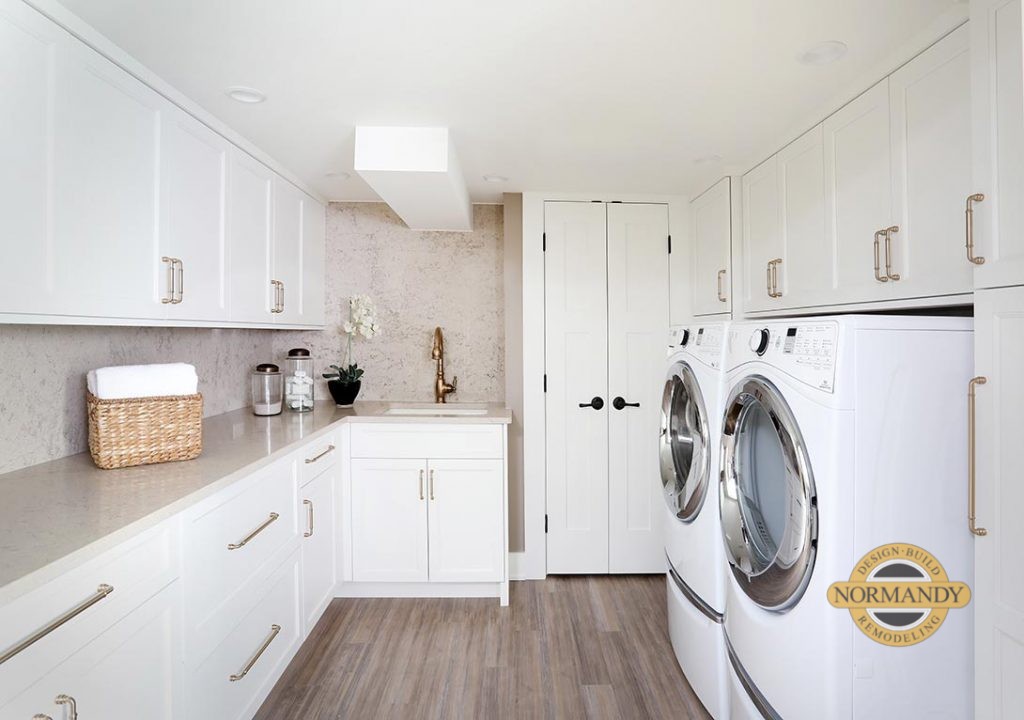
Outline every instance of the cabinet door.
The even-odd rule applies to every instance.
[[[833,302],[832,293],[833,254],[825,230],[825,184],[823,134],[822,126],[818,125],[779,152],[777,156],[781,243],[784,249],[780,257],[784,257],[779,276],[783,297],[778,299],[780,307],[793,308]]]
[[[299,511],[300,525],[303,529],[302,558],[303,616],[306,632],[311,631],[333,596],[335,573],[335,484],[336,466],[324,471],[300,489],[299,495],[301,499]]]
[[[25,3],[14,0],[4,0],[0,5],[0,90],[5,110],[0,116],[0,212],[4,225],[0,238],[0,252],[4,258],[17,258],[17,262],[0,262],[0,313],[50,313],[54,311],[54,271],[55,253],[49,227],[52,205],[48,195],[50,177],[48,161],[52,146],[53,85],[58,43],[66,42],[66,34]]]
[[[303,229],[305,194],[286,181],[275,175],[274,188],[274,218],[272,278],[280,283],[282,312],[275,314],[275,322],[283,324],[303,323],[303,289],[302,285]]]
[[[496,582],[504,579],[505,560],[504,555],[506,529],[503,460],[429,460],[428,465],[429,528],[429,577],[431,582]]]
[[[885,300],[891,296],[891,283],[874,279],[874,233],[891,226],[890,122],[888,80],[884,80],[857,98],[823,122],[825,153],[826,195],[826,234],[834,252],[833,304]]]
[[[158,279],[163,276],[158,261],[157,208],[162,120],[171,106],[161,96],[83,44],[69,41],[61,46],[55,72],[52,164],[54,280],[57,295],[55,311],[67,315],[119,318],[161,318],[165,312],[158,295]]]
[[[257,161],[239,150],[231,150],[229,171],[228,260],[230,297],[229,304],[231,321],[270,324],[274,316],[270,313],[273,294],[270,283],[272,225],[273,213],[273,172]]]
[[[427,535],[426,465],[423,460],[384,460],[352,459],[351,464],[351,483],[352,503],[351,510],[353,579],[357,581],[426,581],[428,577]]]
[[[73,717],[70,704],[56,704],[58,694],[72,698],[79,717],[109,720],[136,720],[140,718],[167,720],[182,716],[180,653],[180,587],[175,582],[135,609],[85,646],[10,703],[0,708],[0,718],[32,718],[39,714],[55,718]]]
[[[302,324],[321,326],[325,324],[325,273],[326,251],[325,245],[326,219],[324,206],[307,196],[303,204],[302,277]]]
[[[549,523],[547,539],[547,571],[554,573],[607,573],[608,567],[608,323],[606,205],[586,202],[546,202],[545,207],[545,368],[547,377],[546,410],[546,492]],[[601,398],[600,407],[589,406],[593,398]]]
[[[986,378],[986,384],[976,386],[976,418],[977,524],[987,530],[987,535],[975,538],[976,577],[972,595],[975,608],[975,717],[1001,720],[1020,717],[1024,701],[1024,575],[1020,570],[1020,549],[1024,544],[1024,524],[1019,520],[1024,509],[1024,485],[1020,481],[1020,439],[1024,433],[1024,422],[1020,407],[1024,392],[1024,287],[978,291],[975,308],[975,362],[977,375]]]
[[[780,231],[780,217],[777,156],[773,156],[742,177],[743,256],[743,269],[744,311],[768,310],[780,306],[780,298],[770,296],[774,286],[785,295],[785,277],[788,268]],[[769,263],[775,265],[774,272],[769,267]]]
[[[972,288],[972,264],[967,261],[964,246],[964,210],[966,197],[972,192],[971,167],[971,102],[969,29],[962,26],[894,73],[889,79],[891,114],[894,224],[900,231],[891,235],[894,276],[899,275],[899,281],[890,281],[896,297],[919,297],[970,292]]]
[[[721,180],[691,203],[691,239],[693,247],[693,312],[696,317],[731,312],[731,272],[730,268],[731,246],[731,179],[727,177]]]
[[[984,264],[975,266],[975,287],[993,287],[1024,284],[1024,187],[1024,48],[1022,44],[1022,13],[1020,0],[970,0],[970,19],[972,80],[974,183],[972,192],[985,194],[985,201],[976,204],[974,215],[975,254],[985,258]]]
[[[228,142],[184,112],[175,109],[168,114],[162,129],[160,253],[159,291],[162,298],[172,299],[169,264],[163,258],[175,258],[180,261],[178,275],[180,303],[165,303],[167,317],[173,319],[214,321],[227,319],[226,214]]]
[[[664,567],[664,546],[661,528],[664,504],[659,476],[657,445],[661,415],[662,377],[665,359],[665,335],[668,325],[669,294],[668,289],[669,273],[665,239],[668,232],[668,207],[661,204],[611,204],[607,206],[608,246],[608,315],[609,420],[609,573],[660,572]],[[631,404],[617,409],[613,403],[616,396]]]

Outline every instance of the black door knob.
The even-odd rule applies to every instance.
[[[624,398],[618,395],[612,402],[613,407],[617,410],[621,410],[627,407],[640,407],[640,403],[632,403],[626,402]]]
[[[604,402],[602,398],[596,395],[589,403],[579,403],[579,408],[585,408],[589,407],[597,410],[601,410],[604,406]]]

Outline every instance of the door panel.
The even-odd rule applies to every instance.
[[[195,320],[227,320],[226,225],[228,142],[182,111],[174,109],[169,112],[162,130],[160,254],[159,293],[161,297],[172,297],[162,256],[181,259],[182,290],[180,303],[164,305],[168,318]]]
[[[352,503],[351,512],[353,581],[426,581],[428,577],[426,466],[423,460],[384,460],[352,459],[351,464],[351,481]]]
[[[609,497],[609,571],[615,573],[657,573],[665,570],[661,521],[663,515],[658,462],[661,384],[665,352],[664,338],[669,324],[669,273],[666,239],[668,232],[668,206],[653,204],[608,204],[607,209],[608,247],[608,405],[618,396],[639,406],[608,409]]]
[[[1024,485],[1020,481],[1020,439],[1024,431],[1020,407],[1024,392],[1024,287],[999,290],[984,290],[976,294],[975,317],[975,362],[977,375],[987,378],[986,384],[976,386],[976,421],[977,524],[987,530],[986,536],[975,538],[976,573],[973,600],[975,607],[975,685],[976,717],[999,720],[1019,717],[1024,696],[1020,690],[1024,669],[1024,576],[1019,569],[1020,548],[1024,545],[1024,525],[1019,521],[1024,502]]]
[[[232,321],[269,324],[274,316],[270,313],[272,298],[270,282],[273,205],[273,173],[263,165],[240,151],[236,150],[231,153],[229,175],[229,255],[230,317]]]
[[[335,558],[336,539],[335,534],[335,506],[334,497],[336,465],[323,472],[300,489],[299,523],[303,531],[302,558],[302,592],[303,619],[306,632],[310,631],[333,596],[336,563]]]
[[[275,322],[290,324],[303,322],[303,296],[302,279],[304,203],[306,199],[305,195],[291,184],[275,175],[274,182],[274,221],[272,278],[283,283],[283,312],[275,315]]]
[[[834,256],[833,304],[890,299],[892,283],[876,281],[874,273],[873,244],[875,232],[890,226],[892,214],[891,203],[889,101],[888,80],[883,80],[824,121],[823,128],[825,151],[826,197],[826,236],[831,243]]]
[[[606,212],[604,203],[549,202],[545,204],[545,324],[547,391],[546,397],[547,447],[546,459],[548,531],[547,540],[547,568],[550,573],[608,573],[608,354]],[[600,396],[605,404],[601,410],[578,407]]]
[[[833,254],[825,230],[825,184],[823,130],[820,124],[778,152],[778,173],[782,244],[784,261],[780,270],[780,288],[785,293],[779,300],[779,307],[792,308],[832,302]]]
[[[971,191],[971,104],[969,29],[962,26],[893,74],[889,79],[892,135],[894,225],[900,226],[899,232],[892,235],[894,272],[900,276],[893,289],[896,297],[914,297],[969,292],[972,288],[972,264],[967,261],[964,246],[964,202]]]
[[[429,460],[428,467],[430,582],[499,582],[504,576],[503,538],[506,531],[504,523],[495,521],[504,517],[503,460]]]
[[[744,288],[744,311],[769,310],[780,306],[782,298],[770,298],[768,292],[767,271],[769,262],[778,259],[783,260],[776,269],[778,288],[785,296],[787,264],[780,228],[779,182],[777,156],[773,156],[742,177],[742,192]]]
[[[1024,283],[1024,206],[1020,201],[1024,194],[1024,49],[1022,45],[1022,17],[1020,0],[970,0],[970,21],[972,78],[974,184],[972,192],[984,193],[986,200],[977,204],[974,214],[976,254],[985,257],[985,263],[975,267],[975,287],[998,287]]]
[[[727,177],[717,183],[691,203],[691,240],[693,247],[693,312],[695,317],[732,312],[730,267],[732,223],[731,212],[731,179]],[[719,295],[719,282],[720,272],[722,277],[721,286],[723,290]]]

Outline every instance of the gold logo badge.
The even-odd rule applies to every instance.
[[[963,608],[970,602],[971,592],[966,583],[950,581],[943,567],[930,553],[915,545],[895,543],[877,547],[861,558],[854,568],[848,581],[833,583],[828,589],[828,601],[834,607],[848,610],[858,628],[871,639],[888,646],[901,647],[920,643],[935,633],[942,624],[950,609]]]

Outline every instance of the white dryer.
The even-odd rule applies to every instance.
[[[723,360],[728,323],[720,322],[672,328],[663,396],[660,442],[660,466],[665,502],[665,531],[669,632],[677,660],[698,697],[713,718],[728,718],[726,656],[721,622],[725,605],[725,564],[717,500],[719,425],[722,412]]]
[[[856,627],[849,611],[830,606],[826,592],[831,583],[848,580],[857,561],[874,548],[896,542],[920,545],[941,562],[951,579],[973,581],[973,546],[966,519],[966,392],[972,366],[972,320],[965,318],[841,316],[732,324],[726,366],[726,395],[722,429],[721,518],[729,569],[725,620],[731,711],[734,718],[783,718],[787,720],[971,717],[973,710],[973,618],[970,608],[950,611],[939,631],[920,644],[895,648],[873,641]]]

